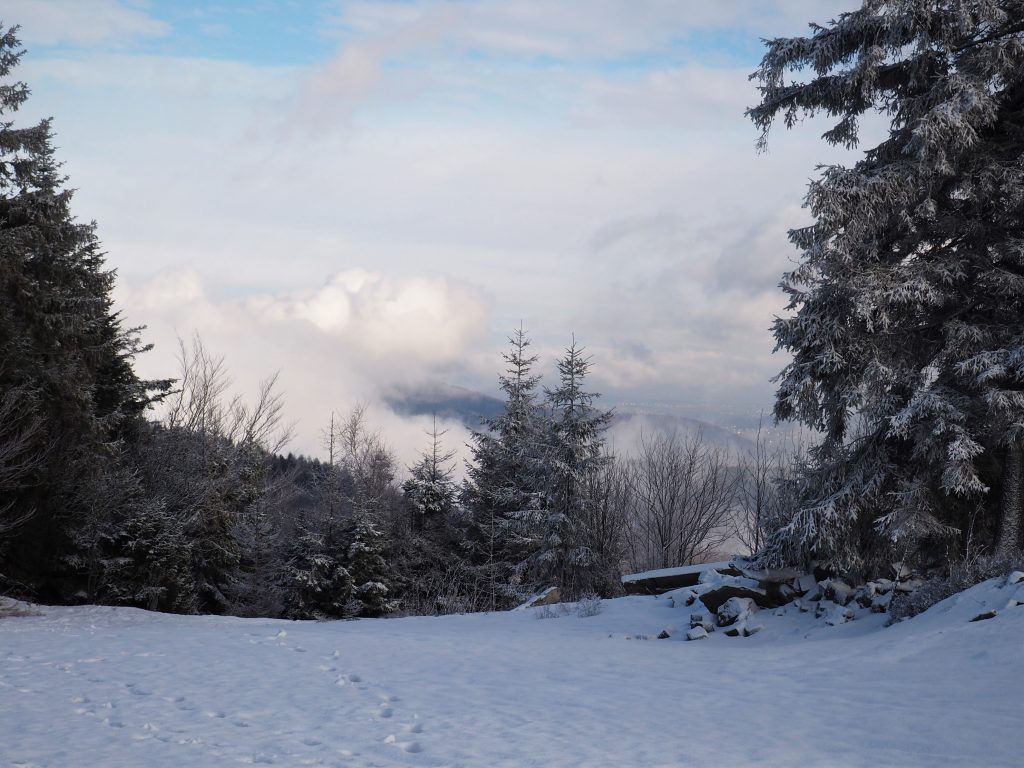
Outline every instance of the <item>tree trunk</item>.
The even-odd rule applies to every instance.
[[[1007,448],[1003,473],[1003,483],[1000,531],[996,549],[996,555],[1007,555],[1017,548],[1019,539],[1022,496],[1022,453],[1020,441],[1012,440]]]

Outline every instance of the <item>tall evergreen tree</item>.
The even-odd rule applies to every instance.
[[[531,373],[538,357],[529,353],[530,340],[521,327],[509,337],[510,351],[503,355],[507,368],[498,380],[505,397],[504,412],[484,422],[484,429],[472,433],[472,454],[462,495],[471,519],[475,561],[487,590],[491,609],[509,606],[536,587],[527,577],[525,563],[540,545],[546,502],[544,468],[545,439],[538,410],[537,391],[540,379]]]
[[[283,585],[285,612],[289,618],[302,619],[340,618],[348,615],[352,593],[352,578],[345,564],[348,558],[341,539],[341,529],[329,523],[325,528],[301,519],[296,525],[284,570]]]
[[[348,530],[349,541],[347,567],[352,579],[351,599],[346,611],[351,615],[366,617],[377,617],[394,610],[398,605],[391,597],[394,576],[384,556],[386,544],[384,537],[373,521],[365,517],[353,519]]]
[[[594,588],[588,575],[598,559],[589,542],[587,525],[598,499],[591,496],[597,487],[594,482],[597,475],[612,459],[603,451],[605,434],[612,416],[611,412],[598,409],[593,403],[600,395],[585,390],[584,383],[592,362],[574,339],[558,364],[559,385],[546,391],[548,407],[551,415],[547,433],[546,470],[547,503],[542,523],[543,536],[542,545],[532,558],[531,569],[541,581],[557,583],[568,595],[578,595],[582,590]]]
[[[92,492],[103,481],[103,469],[117,459],[117,444],[140,427],[139,415],[148,403],[147,383],[139,381],[132,368],[133,355],[141,351],[135,331],[124,329],[110,302],[114,273],[106,269],[94,225],[75,222],[70,211],[72,194],[54,156],[50,120],[18,128],[10,117],[30,95],[26,84],[7,80],[22,55],[14,28],[0,28],[0,215],[0,400],[31,430],[15,432],[23,438],[13,456],[6,457],[9,466],[30,467],[0,492],[12,515],[28,521],[18,528],[0,560],[0,573],[34,589],[45,599],[66,599],[81,581],[67,566],[82,562],[75,548],[75,530],[96,511],[96,502],[110,508],[123,502]]]
[[[817,557],[840,569],[862,568],[893,551],[924,551],[930,543],[949,552],[951,543],[968,535],[968,514],[980,505],[1003,550],[1020,546],[1021,446],[1024,430],[1024,3],[1016,0],[865,0],[860,8],[822,26],[812,25],[811,36],[771,40],[758,72],[762,102],[747,112],[765,139],[776,117],[791,128],[802,115],[826,114],[836,122],[823,136],[829,144],[856,147],[861,116],[874,110],[889,118],[889,135],[851,167],[829,166],[810,184],[806,200],[815,222],[789,235],[802,254],[799,265],[782,279],[792,314],[775,322],[777,345],[794,356],[780,375],[775,415],[798,419],[824,435],[801,485],[801,503],[789,523],[772,537],[766,554],[769,561]]]

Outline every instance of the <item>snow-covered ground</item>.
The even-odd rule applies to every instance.
[[[1024,589],[988,581],[912,620],[884,629],[882,616],[861,612],[854,622],[833,627],[791,607],[782,615],[761,611],[762,632],[747,638],[727,638],[719,630],[703,641],[682,642],[691,609],[649,596],[605,601],[600,615],[583,617],[553,609],[487,615],[319,623],[174,616],[105,607],[41,608],[43,616],[0,619],[0,765],[61,768],[114,766],[171,767],[264,763],[286,766],[444,766],[1018,766],[1024,763],[1024,607],[1006,604]],[[968,620],[989,607],[999,610],[996,618],[972,623]],[[671,639],[652,639],[667,628]]]

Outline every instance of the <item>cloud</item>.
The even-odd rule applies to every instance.
[[[343,338],[367,357],[401,359],[407,364],[443,364],[455,360],[480,333],[487,320],[487,304],[483,292],[468,284],[441,277],[423,277],[411,276],[395,279],[363,269],[352,269],[334,275],[322,288],[312,292],[299,292],[284,296],[256,296],[246,300],[246,308],[266,322],[304,321],[321,333]]]
[[[319,135],[332,131],[351,132],[357,113],[375,104],[396,99],[409,103],[425,98],[431,102],[445,86],[458,85],[458,100],[487,102],[496,95],[515,101],[517,92],[536,96],[554,88],[560,95],[573,94],[564,105],[581,119],[640,123],[653,116],[707,127],[707,111],[738,115],[751,99],[746,77],[751,67],[745,64],[740,77],[697,64],[715,50],[735,67],[741,54],[756,46],[757,36],[798,31],[800,21],[829,19],[846,5],[840,0],[798,0],[784,4],[742,0],[736,2],[680,5],[676,0],[576,0],[554,3],[544,0],[475,0],[415,0],[401,3],[345,2],[326,24],[340,40],[337,55],[311,71],[287,129]],[[592,80],[579,74],[585,70],[611,76]],[[552,98],[549,104],[553,109],[560,99]],[[715,35],[728,34],[725,43]]]
[[[147,336],[158,348],[144,360],[145,375],[168,375],[176,339],[198,329],[211,349],[225,353],[240,385],[279,369],[306,448],[316,450],[316,434],[330,410],[407,385],[449,384],[493,394],[507,332],[522,323],[533,336],[547,382],[572,332],[594,357],[591,385],[612,402],[702,403],[706,409],[765,406],[771,397],[770,377],[782,367],[767,328],[786,300],[775,285],[795,254],[784,232],[807,221],[799,203],[815,164],[851,156],[807,142],[820,132],[815,124],[773,136],[769,155],[755,154],[756,132],[741,113],[758,96],[747,80],[757,36],[799,32],[804,20],[829,17],[832,3],[565,2],[345,2],[330,33],[338,40],[337,55],[307,67],[85,50],[26,60],[20,70],[33,89],[23,119],[54,114],[60,157],[76,191],[74,210],[83,220],[96,219],[112,267],[118,268],[128,321],[149,324]]]
[[[87,47],[128,45],[137,39],[162,36],[170,33],[170,26],[151,16],[138,7],[126,5],[116,0],[5,0],[3,15],[0,19],[3,23],[20,25],[19,37],[26,45],[65,45]]]
[[[361,400],[370,404],[384,421],[384,398],[394,385],[459,377],[489,321],[486,294],[467,283],[439,276],[391,278],[371,270],[353,269],[335,275],[319,288],[236,298],[218,296],[193,269],[165,270],[138,284],[121,281],[115,296],[129,323],[147,323],[145,338],[157,347],[139,361],[143,376],[164,377],[174,374],[177,338],[188,339],[197,332],[211,352],[225,355],[229,370],[241,389],[253,389],[257,382],[277,370],[286,393],[288,415],[299,420],[298,446],[307,451],[317,451],[317,433],[332,410],[345,411]],[[389,416],[388,423],[397,422],[398,416]]]
[[[785,3],[766,3],[759,0],[680,5],[676,0],[636,0],[627,4],[614,0],[570,0],[558,3],[538,0],[455,2],[451,0],[421,0],[403,3],[345,2],[334,20],[344,39],[397,39],[408,28],[435,29],[432,38],[410,38],[410,44],[443,41],[455,53],[468,51],[518,57],[545,57],[568,61],[594,59],[606,61],[657,50],[699,32],[710,30],[793,32],[794,25],[813,20],[823,21],[849,6],[841,0],[795,0]]]

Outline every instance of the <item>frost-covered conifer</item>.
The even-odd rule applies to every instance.
[[[122,442],[140,425],[138,417],[148,402],[148,383],[138,380],[131,363],[135,354],[143,350],[134,331],[124,329],[111,303],[114,274],[106,268],[94,224],[78,223],[71,214],[71,192],[55,158],[49,119],[27,126],[16,126],[12,116],[30,95],[26,84],[7,80],[22,55],[14,28],[0,27],[0,336],[0,410],[11,419],[0,428],[0,530],[24,523],[10,533],[9,547],[0,556],[0,575],[48,600],[69,599],[65,588],[80,589],[83,573],[67,573],[92,556],[77,549],[79,524],[99,530],[97,516],[129,502],[127,498],[104,497],[101,508],[90,506],[109,479],[104,467],[118,457]],[[115,483],[131,495],[130,483]]]
[[[438,432],[435,418],[431,433],[431,447],[421,455],[420,460],[409,469],[411,477],[402,485],[404,495],[409,500],[416,512],[414,524],[417,529],[422,529],[437,520],[443,520],[452,514],[456,507],[457,491],[453,478],[454,468],[451,463],[455,455],[454,451],[444,451],[440,441],[446,431]]]
[[[545,442],[542,423],[538,413],[537,390],[540,378],[530,373],[538,358],[528,352],[530,340],[520,327],[509,337],[510,351],[503,355],[507,368],[498,380],[505,397],[504,412],[484,423],[485,429],[472,433],[472,460],[467,467],[467,479],[463,489],[463,500],[472,520],[474,557],[488,590],[492,609],[511,605],[533,589],[533,585],[523,582],[526,561],[540,546],[545,508]]]
[[[394,610],[398,606],[391,596],[394,577],[384,555],[386,541],[382,533],[371,520],[364,518],[354,520],[349,533],[347,567],[352,579],[351,599],[347,610],[349,614],[367,617],[379,616]]]
[[[605,434],[612,416],[611,412],[596,408],[593,403],[600,395],[584,390],[584,384],[591,362],[574,338],[558,365],[559,386],[546,392],[549,420],[547,426],[546,470],[545,474],[547,499],[542,520],[543,543],[531,559],[531,569],[539,580],[558,584],[564,592],[573,595],[590,586],[588,572],[595,566],[596,556],[589,544],[587,523],[596,500],[589,494],[595,487],[592,480],[612,459],[603,451]]]
[[[290,618],[309,619],[339,618],[346,616],[352,594],[352,577],[343,562],[348,559],[335,527],[330,526],[322,530],[314,530],[307,521],[299,520],[296,525],[282,579],[285,615]]]
[[[812,30],[810,36],[772,40],[756,74],[763,101],[747,112],[765,138],[777,117],[790,128],[804,115],[825,114],[836,122],[822,137],[833,146],[856,147],[860,118],[874,111],[889,119],[889,135],[851,167],[829,166],[810,184],[806,200],[815,223],[789,233],[803,257],[782,282],[792,313],[774,324],[778,347],[792,353],[793,361],[780,373],[775,416],[801,420],[824,435],[800,484],[800,509],[769,544],[769,560],[816,556],[839,568],[856,568],[891,550],[915,552],[930,542],[945,545],[967,534],[969,512],[980,504],[1003,549],[1019,545],[1021,442],[1024,430],[1024,4],[1016,0],[865,0],[860,8]]]

